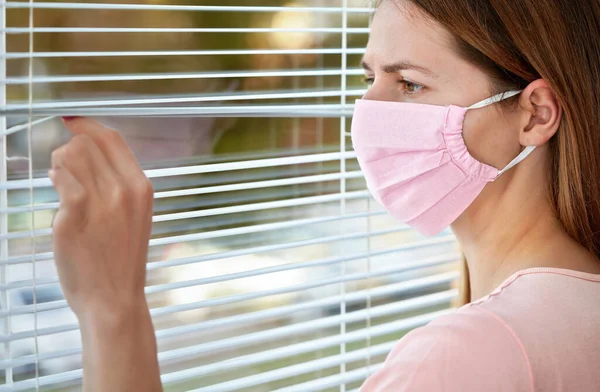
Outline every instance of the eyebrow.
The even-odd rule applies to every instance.
[[[407,61],[400,61],[395,63],[383,66],[382,69],[385,73],[395,73],[404,70],[414,70],[422,73],[430,77],[435,78],[439,76],[427,68],[411,63]],[[362,68],[368,71],[372,71],[371,67],[362,59],[361,64]]]

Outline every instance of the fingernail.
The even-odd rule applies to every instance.
[[[78,118],[78,116],[64,116],[61,118],[65,121],[70,121],[74,119]]]

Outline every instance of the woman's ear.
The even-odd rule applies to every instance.
[[[553,91],[548,83],[542,79],[538,79],[530,84],[522,93],[520,98],[519,105],[523,115],[522,120],[523,126],[519,134],[519,141],[522,146],[540,146],[548,142],[555,134],[558,130],[562,119],[562,109]]]

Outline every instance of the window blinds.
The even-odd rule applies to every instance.
[[[372,11],[364,0],[319,0],[179,1],[176,6],[167,0],[75,2],[0,1],[0,139],[0,391],[49,390],[81,390],[81,351],[77,323],[62,296],[52,261],[50,222],[59,203],[46,175],[52,150],[69,139],[58,116],[89,115],[121,131],[155,185],[155,215],[149,254],[147,295],[156,329],[162,376],[166,391],[356,391],[368,375],[378,369],[395,342],[408,331],[446,313],[455,297],[457,251],[454,237],[448,232],[427,240],[391,219],[369,197],[350,143],[349,130],[353,101],[365,92],[357,66],[364,51]]]

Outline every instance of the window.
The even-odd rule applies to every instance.
[[[0,391],[46,390],[61,391],[80,390],[81,360],[78,327],[61,294],[52,260],[50,226],[58,200],[46,176],[51,152],[70,137],[58,118],[63,115],[89,115],[121,131],[155,185],[155,217],[148,264],[147,295],[156,328],[163,381],[167,391],[354,391],[382,362],[394,343],[408,331],[448,311],[454,297],[458,255],[454,237],[448,232],[428,240],[392,220],[368,195],[349,138],[352,103],[365,92],[358,65],[367,41],[370,12],[365,0],[181,0],[174,5],[170,0],[70,1],[2,1],[0,120],[0,280],[1,378]]]

